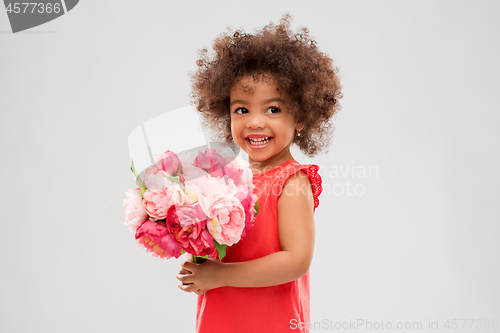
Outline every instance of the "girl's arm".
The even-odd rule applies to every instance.
[[[292,281],[304,275],[310,267],[314,248],[314,201],[310,183],[304,171],[300,171],[288,178],[284,185],[281,195],[278,200],[278,221],[281,250],[261,258],[243,262],[225,263],[209,258],[205,263],[197,264],[187,261],[182,264],[182,268],[177,277],[184,284],[178,287],[185,291],[202,294],[208,290],[224,286],[237,287],[264,287],[278,285]]]

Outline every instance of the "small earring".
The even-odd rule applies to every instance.
[[[300,136],[300,132],[298,132],[297,134],[298,138]]]

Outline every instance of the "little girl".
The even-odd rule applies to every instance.
[[[177,277],[182,283],[181,290],[198,294],[196,316],[196,330],[201,333],[278,332],[307,332],[306,325],[310,321],[309,272],[314,246],[314,214],[322,188],[317,165],[301,165],[291,156],[290,147],[293,142],[310,158],[329,145],[333,130],[331,118],[340,109],[341,87],[333,60],[316,48],[316,42],[309,37],[307,28],[296,34],[290,30],[290,15],[286,13],[277,26],[271,23],[252,36],[241,30],[221,34],[212,44],[216,55],[209,57],[205,48],[197,62],[198,69],[192,76],[194,105],[204,117],[205,123],[215,129],[221,140],[235,143],[248,154],[260,210],[249,233],[239,243],[227,248],[226,255],[221,262],[211,258],[203,263],[184,262]]]

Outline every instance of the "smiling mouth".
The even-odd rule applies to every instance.
[[[270,140],[271,142],[272,137],[267,137],[266,139],[252,140],[251,138],[247,137],[247,140],[251,146],[261,146],[266,145]]]

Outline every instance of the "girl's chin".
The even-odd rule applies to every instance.
[[[269,161],[272,157],[269,153],[262,152],[248,151],[247,153],[251,161],[259,163],[265,163]]]

